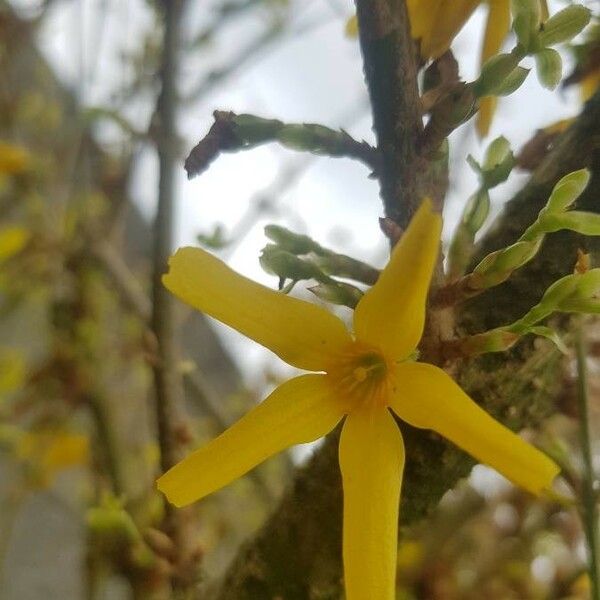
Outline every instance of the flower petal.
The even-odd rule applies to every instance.
[[[449,48],[453,40],[482,0],[411,0],[408,4],[412,27],[413,37],[417,38],[422,37],[421,48],[421,54],[423,58],[438,58]]]
[[[489,0],[489,9],[481,56],[481,66],[491,57],[499,52],[503,43],[507,36],[510,28],[510,0]],[[489,96],[482,99],[480,103],[476,126],[480,137],[485,137],[488,133],[495,110],[497,102],[497,97]]]
[[[404,446],[398,426],[387,409],[357,409],[346,417],[340,441],[339,456],[343,482],[344,500],[343,549],[346,600],[393,600],[395,596],[395,583],[398,534],[398,517],[401,483],[404,464]]]
[[[350,341],[350,337],[342,321],[332,314],[317,306],[272,290],[238,274],[217,258],[198,248],[181,248],[169,261],[170,271],[163,278],[164,285],[181,300],[237,330],[248,337],[267,347],[288,363],[299,368],[317,371],[324,370],[332,354]]]
[[[405,358],[415,349],[422,335],[425,317],[425,305],[433,269],[437,258],[442,224],[441,216],[433,212],[430,201],[425,199],[402,237],[393,250],[389,262],[376,283],[363,297],[356,307],[354,315],[354,326],[357,339],[379,347],[393,358]]]
[[[549,488],[560,469],[551,459],[494,419],[465,394],[457,384],[442,370],[432,365],[420,363],[405,363],[397,366],[397,395],[391,406],[399,417],[415,427],[433,429],[482,462],[493,467],[514,483],[536,495]]]
[[[238,478],[269,457],[290,446],[313,441],[321,437],[334,428],[343,415],[342,405],[332,398],[324,375],[310,374],[291,379],[274,390],[271,395],[218,437],[191,454],[158,479],[157,486],[175,506],[187,505],[217,490]]]

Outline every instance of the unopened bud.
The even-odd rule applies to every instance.
[[[345,306],[351,308],[355,308],[358,303],[363,296],[363,292],[358,288],[350,284],[331,280],[330,282],[325,283],[321,283],[308,289],[320,299],[333,304]]]
[[[546,206],[546,210],[550,212],[558,212],[565,211],[583,192],[587,186],[591,175],[587,169],[582,169],[570,173],[566,175],[558,181],[553,190]]]
[[[462,222],[469,232],[474,235],[483,225],[489,213],[490,205],[490,199],[487,190],[483,189],[477,192],[470,197],[464,210]]]
[[[295,255],[303,255],[312,252],[318,253],[322,250],[321,246],[312,240],[309,236],[295,233],[283,227],[272,224],[264,228],[265,234],[268,238],[275,242],[279,248]]]
[[[490,189],[507,180],[515,163],[515,159],[510,147],[508,140],[502,136],[492,142],[487,150],[482,168],[482,183],[486,189]]]
[[[477,266],[474,270],[474,281],[479,289],[482,289],[496,285],[506,280],[514,270],[518,269],[532,259],[538,251],[540,246],[540,241],[520,241],[506,248],[494,252],[485,257]]]
[[[267,245],[263,250],[259,259],[261,265],[264,270],[269,273],[284,279],[289,279],[296,281],[311,279],[315,279],[319,280],[323,278],[323,273],[313,264],[303,260],[291,253],[281,249],[274,245]]]
[[[508,331],[504,329],[498,328],[487,332],[467,337],[461,340],[459,345],[461,355],[473,356],[493,352],[499,352],[507,350],[513,346],[520,337],[519,334]]]
[[[499,54],[492,57],[483,65],[481,73],[479,77],[474,84],[474,90],[477,97],[481,97],[495,94],[497,89],[501,88],[507,78],[518,66],[519,58],[512,54]]]

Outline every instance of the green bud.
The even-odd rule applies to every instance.
[[[565,229],[574,231],[583,235],[594,236],[600,235],[600,214],[578,211],[573,211],[565,213],[548,213],[541,215],[539,220],[540,226],[546,233],[554,232]]]
[[[577,286],[577,281],[578,275],[573,274],[564,277],[555,282],[547,289],[538,305],[547,311],[551,312],[556,309],[559,304],[566,298],[570,297],[574,292]]]
[[[491,170],[501,163],[505,161],[508,157],[512,155],[510,143],[504,136],[499,136],[490,143],[486,150],[482,168],[487,171]]]
[[[320,253],[322,250],[321,246],[310,238],[309,236],[295,233],[283,227],[272,224],[264,228],[265,234],[268,238],[275,242],[280,249],[285,250],[296,255],[303,255],[311,252]]]
[[[591,175],[587,169],[582,169],[570,173],[566,175],[558,181],[553,190],[546,206],[547,212],[556,212],[565,211],[583,192],[587,186]]]
[[[482,170],[482,184],[486,189],[490,189],[507,180],[515,163],[515,159],[510,148],[509,142],[503,137],[499,137],[490,144],[486,153]]]
[[[542,46],[547,47],[570,41],[584,29],[590,21],[591,17],[591,11],[586,7],[579,5],[571,5],[560,11],[551,17],[544,23],[539,36],[539,40]]]
[[[517,66],[494,91],[494,95],[499,96],[507,96],[513,93],[523,84],[529,73],[531,70],[520,66]]]
[[[366,263],[357,260],[351,257],[345,255],[326,252],[321,255],[315,256],[312,260],[317,267],[327,275],[331,275],[339,277],[351,279],[365,283],[369,285],[374,285],[380,274],[379,270]]]
[[[320,299],[333,304],[346,306],[350,308],[355,308],[358,303],[363,296],[363,292],[358,288],[350,284],[343,282],[337,282],[332,280],[326,283],[321,283],[308,289]]]
[[[502,87],[506,79],[515,69],[518,66],[519,58],[512,54],[498,54],[486,61],[482,68],[480,76],[474,83],[474,92],[477,97],[481,97],[495,94],[497,89]]]
[[[562,77],[562,60],[560,55],[557,51],[550,48],[547,48],[540,51],[535,54],[536,70],[538,79],[541,85],[546,88],[552,90],[556,88]]]
[[[513,346],[520,337],[520,335],[509,331],[503,328],[498,328],[479,334],[469,336],[460,341],[459,347],[462,355],[473,356],[493,352],[499,352],[507,350]]]
[[[548,312],[556,311],[569,312],[586,312],[595,313],[600,312],[600,278],[600,269],[596,268],[582,274],[572,274],[562,278],[549,287],[538,306]]]
[[[101,536],[105,539],[109,539],[114,542],[130,542],[137,541],[140,537],[138,529],[130,516],[125,509],[114,506],[97,506],[89,509],[86,513],[86,522],[88,527],[92,533]]]
[[[469,232],[473,235],[482,227],[489,213],[490,205],[490,199],[487,190],[481,189],[470,197],[465,207],[462,219],[462,222]]]
[[[538,251],[540,246],[540,241],[520,241],[508,247],[494,252],[488,255],[475,267],[474,272],[475,277],[473,283],[480,289],[482,289],[496,285],[506,280],[514,270],[518,269],[532,259]]]
[[[266,272],[277,276],[284,279],[289,279],[296,281],[311,279],[315,279],[320,280],[324,278],[324,274],[313,264],[303,260],[291,253],[281,249],[274,245],[267,245],[263,250],[259,259],[261,266]]]

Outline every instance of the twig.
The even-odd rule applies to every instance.
[[[215,121],[208,133],[192,150],[185,162],[185,168],[190,179],[204,172],[215,159],[223,152],[233,152],[249,149],[270,142],[278,142],[287,148],[335,157],[346,157],[360,160],[372,169],[376,171],[377,161],[376,152],[368,143],[356,141],[343,130],[337,131],[315,124],[286,124],[279,120],[262,118],[244,114],[238,115],[232,112],[214,111]]]
[[[589,575],[591,586],[591,600],[600,600],[600,579],[598,523],[598,507],[595,488],[596,477],[594,471],[591,442],[587,377],[586,355],[583,328],[580,323],[576,336],[576,357],[578,377],[578,396],[580,427],[580,438],[584,467],[582,491],[582,517],[588,549]]]

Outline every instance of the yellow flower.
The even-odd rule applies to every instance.
[[[444,371],[432,365],[413,362],[411,358],[423,333],[426,297],[439,246],[442,217],[432,212],[430,201],[424,202],[397,246],[376,284],[366,293],[355,309],[351,333],[339,318],[316,305],[275,292],[236,274],[218,259],[200,249],[182,248],[172,258],[164,283],[179,298],[270,349],[292,366],[317,373],[300,375],[280,385],[270,396],[224,433],[180,462],[158,480],[158,488],[177,506],[187,505],[230,483],[267,458],[292,445],[315,441],[344,420],[339,450],[344,493],[343,554],[347,600],[392,600],[395,596],[398,510],[405,449],[394,415],[416,427],[434,429],[484,463],[489,464],[517,484],[537,495],[550,486],[559,469],[550,459],[489,416],[463,392]]]
[[[0,141],[0,174],[9,174],[11,175],[18,174],[24,171],[29,167],[30,161],[29,155],[23,148],[4,142]]]

